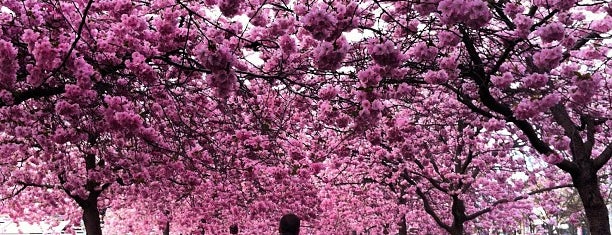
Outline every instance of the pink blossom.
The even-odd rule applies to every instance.
[[[552,93],[543,97],[542,99],[538,101],[538,108],[541,112],[545,111],[558,104],[561,100],[561,95],[560,95],[557,93]]]
[[[325,41],[321,42],[313,51],[314,63],[317,68],[324,70],[335,70],[340,68],[342,62],[345,56],[349,49],[349,45],[343,37],[332,43]]]
[[[14,101],[14,97],[13,97],[12,93],[7,90],[2,89],[1,91],[0,89],[0,101],[8,105],[12,105]]]
[[[332,36],[337,20],[332,14],[328,12],[323,8],[316,7],[310,10],[306,15],[301,18],[302,23],[304,28],[309,31],[314,39],[319,40],[333,40],[336,38],[329,38]]]
[[[235,72],[231,71],[228,72],[224,71],[218,71],[211,74],[207,75],[206,80],[208,84],[216,89],[216,95],[222,98],[228,97],[231,93],[231,92],[235,90],[237,79]]]
[[[552,70],[558,66],[563,56],[561,47],[553,47],[555,48],[547,49],[542,49],[542,50],[535,53],[534,53],[533,57],[534,63],[538,68],[544,71]]]
[[[44,40],[36,42],[32,51],[33,56],[36,60],[36,66],[41,69],[46,70],[51,70],[60,64],[60,60],[57,56],[57,52],[56,50],[48,40]]]
[[[537,32],[543,42],[548,43],[554,41],[560,41],[563,39],[565,26],[559,22],[555,22],[547,25],[543,27],[539,28]]]
[[[576,4],[577,0],[533,0],[534,5],[550,8],[559,10],[564,11],[568,10]]]
[[[410,56],[414,59],[420,61],[430,61],[435,59],[438,54],[438,49],[434,47],[430,47],[426,45],[427,44],[420,42],[422,43],[416,43],[413,47],[409,49],[408,54]]]
[[[418,2],[414,7],[417,12],[421,15],[427,15],[431,13],[436,11],[438,4],[441,1],[439,0],[426,0]]]
[[[587,76],[583,75],[581,76],[574,76],[572,79],[573,85],[571,89],[570,97],[572,101],[576,102],[578,104],[583,105],[588,103],[592,101],[593,95],[594,97],[601,86],[600,81],[601,81],[599,76]]]
[[[219,8],[223,15],[227,17],[231,17],[239,13],[240,9],[240,4],[243,2],[239,0],[220,0],[218,4],[219,4]]]
[[[523,86],[524,86],[528,88],[539,88],[545,86],[548,81],[548,76],[544,74],[541,74],[536,73],[525,76],[522,80]]]
[[[378,84],[382,79],[377,67],[371,67],[367,69],[360,71],[357,76],[362,85],[368,87],[375,86],[379,85]]]
[[[514,18],[519,14],[523,12],[524,12],[525,8],[522,6],[515,3],[510,2],[506,4],[505,5],[504,12],[508,17],[513,18]]]
[[[449,77],[446,71],[444,70],[440,70],[436,71],[429,71],[423,75],[424,79],[427,83],[434,84],[440,84],[444,83],[448,81]]]
[[[534,102],[530,100],[522,100],[516,107],[514,110],[514,116],[519,119],[525,120],[533,117],[537,114],[539,113],[538,107],[537,103]]]
[[[0,89],[2,88],[11,89],[16,81],[16,72],[18,67],[17,62],[15,59],[17,55],[17,50],[13,47],[11,43],[0,39],[0,54],[2,55],[0,58]]]
[[[503,76],[491,76],[491,81],[494,86],[501,89],[508,88],[514,80],[514,76],[509,72],[506,72],[501,75]]]
[[[478,28],[482,27],[488,23],[492,16],[488,7],[483,1],[479,0],[442,0],[438,6],[438,10],[442,12],[441,15],[441,19],[443,23],[448,24],[464,23],[469,26],[473,28]]]
[[[297,49],[297,47],[295,41],[291,36],[287,35],[284,35],[280,37],[280,41],[279,42],[280,46],[284,53],[288,53],[288,54],[296,51]]]
[[[60,115],[69,116],[78,115],[80,112],[79,105],[77,104],[72,104],[66,101],[62,100],[58,102],[57,101],[55,108],[56,113]]]
[[[438,34],[438,39],[441,47],[449,47],[456,46],[460,41],[459,35],[458,37],[455,32],[445,31],[439,31]]]
[[[545,162],[547,162],[549,164],[556,164],[560,163],[565,159],[560,154],[556,153],[551,153],[553,154],[546,155],[543,157]]]
[[[526,39],[530,33],[531,32],[531,28],[534,23],[533,24],[533,19],[521,14],[518,14],[514,20],[514,24],[516,25],[516,29],[514,30],[514,34],[516,37]]]
[[[458,55],[454,53],[447,57],[441,58],[439,62],[440,66],[440,68],[446,70],[450,73],[455,70],[456,70],[459,64],[458,57]]]
[[[318,94],[321,99],[325,100],[329,100],[333,98],[338,95],[339,90],[338,88],[330,85],[326,85],[320,89]]]
[[[382,66],[396,67],[400,64],[402,59],[401,54],[392,41],[385,41],[384,43],[380,44],[371,45],[368,49],[369,53],[372,57],[376,63]]]
[[[233,67],[234,62],[235,58],[230,49],[224,46],[220,46],[219,48],[215,48],[208,45],[203,46],[209,48],[204,50],[200,51],[199,59],[205,67],[215,72],[220,71],[226,71]]]

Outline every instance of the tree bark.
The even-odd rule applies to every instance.
[[[464,235],[463,229],[463,225],[461,224],[460,226],[454,227],[454,226],[452,227],[448,230],[449,234],[454,235]]]
[[[448,232],[453,235],[463,235],[464,233],[464,224],[467,219],[466,216],[465,210],[466,210],[464,201],[459,198],[458,196],[454,195],[453,194],[452,199],[453,199],[451,211],[453,216],[453,223]]]
[[[82,206],[83,212],[83,217],[82,217],[87,235],[102,235],[100,213],[97,207],[96,203],[92,204],[94,205],[89,204],[84,206]]]
[[[408,235],[408,230],[406,220],[404,215],[402,215],[402,218],[399,223],[399,228],[398,235]]]
[[[164,226],[163,235],[169,235],[170,233],[170,222],[166,222],[166,225]]]
[[[598,178],[596,174],[597,171],[591,166],[589,167],[583,167],[577,174],[573,174],[572,178],[574,185],[578,191],[581,200],[583,205],[591,234],[604,235],[611,235],[610,229],[609,216],[605,201],[600,191],[599,187]]]

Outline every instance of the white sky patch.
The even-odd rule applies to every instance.
[[[346,32],[343,33],[349,43],[353,43],[363,41],[364,38],[369,38],[374,36],[374,34],[370,31],[369,30],[365,31],[360,29],[353,29],[352,31]]]
[[[8,7],[4,6],[0,6],[0,13],[6,13],[10,14],[14,17],[15,16],[14,12],[9,9]]]
[[[256,52],[249,50],[247,50],[243,49],[244,58],[249,62],[258,67],[259,67],[263,66],[265,61],[260,58],[260,52]]]

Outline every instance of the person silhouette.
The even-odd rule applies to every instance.
[[[235,235],[233,234],[238,234],[239,232],[239,228],[237,224],[234,224],[229,227],[230,233],[230,234]]]
[[[279,230],[280,235],[299,235],[300,225],[300,218],[294,214],[290,213],[285,215],[280,219]]]

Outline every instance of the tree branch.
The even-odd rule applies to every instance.
[[[583,141],[578,130],[577,126],[571,119],[565,107],[560,104],[557,104],[551,108],[551,110],[554,120],[564,129],[565,135],[571,139],[571,144],[572,156],[574,161],[578,161],[586,159],[590,157],[590,149],[586,149]]]
[[[17,93],[13,93],[13,97],[14,99],[12,104],[7,104],[0,100],[0,107],[3,107],[11,105],[16,105],[21,103],[30,99],[34,99],[54,96],[55,95],[61,94],[65,92],[63,85],[62,87],[46,87],[48,88],[39,87],[31,89],[21,92]]]
[[[492,211],[494,207],[498,205],[507,203],[514,202],[525,199],[529,196],[558,189],[562,188],[573,187],[573,184],[563,184],[565,185],[561,185],[545,188],[540,189],[530,192],[526,195],[519,196],[511,199],[501,199],[496,201],[488,207],[472,214],[471,214],[466,217],[466,221],[469,221],[474,219],[484,214]]]

